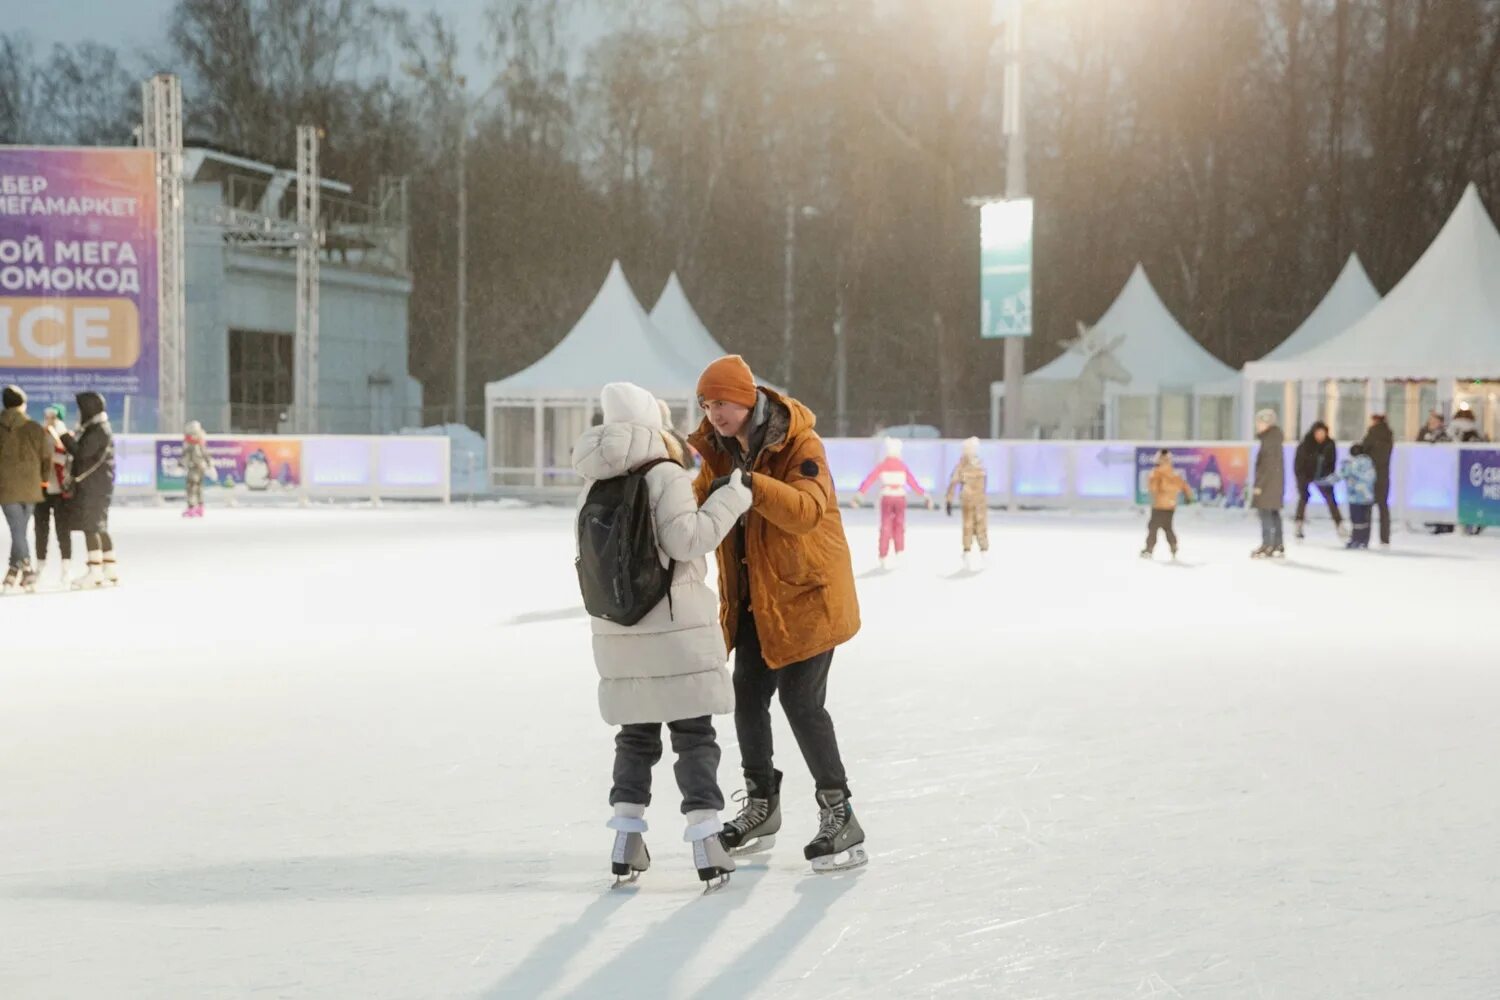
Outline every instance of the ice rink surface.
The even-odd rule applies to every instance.
[[[658,766],[649,840],[655,863],[636,891],[608,892],[610,730],[597,717],[594,670],[574,577],[569,513],[560,509],[460,507],[211,511],[203,523],[179,522],[175,510],[121,510],[115,519],[126,584],[113,592],[0,597],[0,998],[25,998],[859,998],[1493,998],[1500,994],[1500,538],[1398,534],[1391,552],[1345,553],[1322,521],[1284,565],[1250,562],[1258,531],[1250,519],[1183,512],[1183,566],[1139,562],[1143,517],[996,516],[988,571],[959,573],[956,520],[913,510],[909,555],[897,573],[874,576],[874,515],[849,517],[866,628],[835,660],[830,699],[873,862],[862,873],[812,876],[800,853],[817,824],[809,777],[778,714],[785,826],[769,860],[745,865],[721,894],[700,897],[668,764]],[[733,724],[720,719],[725,793],[740,788]]]

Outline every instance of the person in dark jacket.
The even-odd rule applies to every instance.
[[[1365,452],[1373,461],[1376,471],[1376,478],[1374,502],[1379,514],[1381,546],[1389,546],[1391,535],[1389,500],[1391,463],[1394,447],[1394,438],[1384,414],[1374,414],[1371,418],[1369,429],[1361,443]]]
[[[26,395],[18,386],[8,385],[3,388],[4,413],[0,413],[0,508],[9,527],[11,541],[7,571],[2,588],[7,592],[19,588],[33,591],[36,587],[37,577],[31,559],[27,530],[34,508],[42,499],[51,459],[48,434],[26,414]]]
[[[1285,483],[1284,434],[1277,422],[1275,411],[1267,409],[1257,413],[1256,424],[1259,447],[1255,466],[1252,505],[1259,513],[1262,532],[1262,545],[1251,553],[1253,559],[1285,556],[1283,536],[1282,511]]]
[[[73,461],[70,475],[71,497],[67,505],[67,517],[72,528],[83,532],[88,553],[87,573],[74,582],[75,589],[95,588],[119,582],[115,552],[108,525],[109,508],[112,502],[115,468],[114,442],[103,397],[94,392],[83,392],[76,397],[81,423],[71,450]]]
[[[1344,532],[1343,521],[1333,487],[1321,481],[1337,473],[1337,448],[1326,424],[1320,421],[1314,423],[1297,448],[1294,459],[1294,468],[1298,489],[1298,502],[1295,518],[1295,534],[1298,539],[1304,538],[1305,515],[1311,489],[1315,487],[1323,497],[1332,517],[1337,532],[1342,536]]]

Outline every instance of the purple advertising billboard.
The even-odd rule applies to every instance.
[[[30,395],[34,416],[48,403],[61,403],[75,416],[74,395],[90,389],[104,396],[116,421],[129,400],[133,426],[154,426],[158,395],[158,221],[154,153],[142,149],[0,147],[0,382],[19,384]]]

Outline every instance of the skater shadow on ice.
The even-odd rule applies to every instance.
[[[893,575],[892,571],[886,568],[877,567],[858,575],[858,579],[865,580],[879,578]]]
[[[743,948],[737,958],[719,971],[716,976],[693,994],[694,1000],[731,1000],[759,995],[765,991],[776,968],[807,941],[835,903],[865,875],[862,870],[836,876],[806,874],[794,889],[798,900],[786,913],[775,919],[767,931]]]
[[[1342,571],[1328,567],[1288,560],[1277,560],[1270,563],[1280,567],[1325,575],[1343,575]]]
[[[152,869],[99,873],[73,882],[22,884],[0,888],[0,897],[67,900],[148,905],[229,905],[430,895],[435,896],[494,894],[552,884],[554,872],[575,870],[585,862],[583,858],[558,855],[548,857],[477,854],[405,853],[348,857],[312,857],[251,860],[197,868],[173,870]]]
[[[585,609],[581,606],[571,608],[524,613],[512,618],[504,624],[514,626],[584,619],[588,617]]]
[[[504,978],[482,994],[482,1000],[501,1000],[505,998],[538,997],[557,984],[574,958],[586,953],[594,937],[636,894],[632,892],[611,892],[606,890],[572,921],[559,928],[539,943],[507,973]]]
[[[648,1000],[679,995],[673,984],[687,963],[702,952],[704,941],[712,939],[716,929],[749,900],[750,892],[765,874],[764,870],[744,869],[737,870],[728,886],[713,895],[705,896],[684,879],[681,902],[667,917],[644,928],[639,935],[623,944],[617,954],[564,996],[581,1000],[607,996]],[[537,984],[514,980],[514,973],[485,996],[485,1000],[540,995]],[[554,946],[567,952],[551,965],[561,967],[568,955],[580,953],[587,942],[567,928],[552,936],[563,939]],[[652,893],[660,903],[660,887],[652,885]],[[671,876],[650,873],[645,878]],[[532,962],[529,955],[522,966]]]

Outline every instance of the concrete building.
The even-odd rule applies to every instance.
[[[295,221],[295,171],[201,147],[189,147],[184,158],[187,193],[186,232],[187,412],[213,432],[264,433],[287,431],[293,402],[296,314],[296,266],[292,249],[278,234],[287,221]],[[405,182],[384,182],[368,201],[357,201],[348,185],[325,179],[320,186],[321,211],[327,235],[320,265],[318,427],[322,433],[385,434],[420,423],[422,390],[408,370],[408,302],[412,287],[407,251],[408,236]]]

